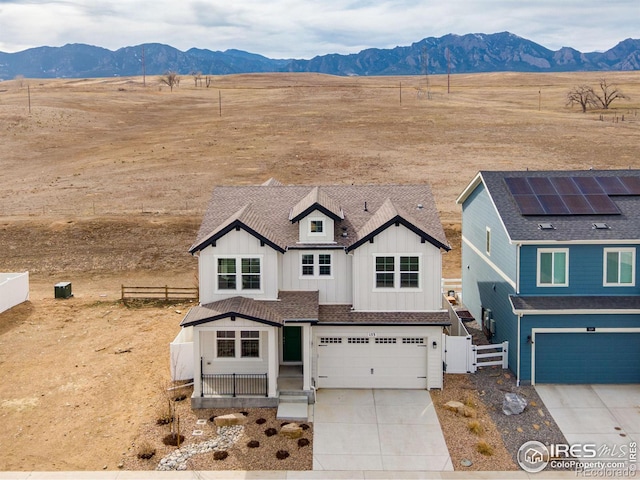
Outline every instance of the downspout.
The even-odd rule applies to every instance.
[[[519,388],[520,384],[520,364],[521,354],[520,350],[521,340],[521,314],[517,314],[517,353],[516,384]],[[516,295],[519,295],[520,291],[519,284],[520,286],[520,266],[521,248],[521,244],[519,243],[517,244],[516,265]]]

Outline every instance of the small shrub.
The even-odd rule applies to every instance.
[[[252,440],[248,442],[247,445],[248,448],[256,448],[260,446],[260,445],[259,441],[255,440]]]
[[[258,418],[256,421],[256,424],[261,425],[265,423],[266,423],[266,419],[262,418]]]
[[[148,442],[143,442],[138,448],[137,457],[141,459],[146,459],[144,460],[150,459],[155,455],[156,451]]]
[[[468,407],[474,408],[476,407],[476,403],[473,396],[470,393],[466,398],[464,402],[464,406],[465,405]]]
[[[290,455],[288,451],[282,450],[278,450],[276,453],[276,458],[280,460],[286,459]]]
[[[484,428],[480,422],[476,420],[468,422],[468,427],[469,431],[476,435],[481,436],[484,432]]]
[[[273,436],[277,434],[277,430],[274,428],[269,428],[264,431],[266,432],[264,432],[267,437],[269,437]]]
[[[178,444],[182,444],[183,443],[185,439],[184,435],[179,435],[175,433],[170,433],[163,438],[163,443],[168,446],[178,446]]]
[[[487,443],[483,441],[477,443],[476,448],[479,453],[486,456],[492,456],[493,454],[493,447]]]
[[[301,430],[305,431],[307,430],[311,427],[307,424],[304,423],[299,426],[303,429]]]
[[[298,445],[298,447],[304,447],[309,445],[310,443],[310,441],[308,439],[304,438],[300,438],[297,443]]]
[[[218,451],[214,452],[214,460],[219,461],[226,459],[228,456],[228,452],[226,451]]]
[[[174,417],[169,414],[161,414],[157,419],[156,421],[157,425],[167,425],[173,422],[174,418]]]

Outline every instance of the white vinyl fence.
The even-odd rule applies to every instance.
[[[181,329],[177,336],[170,344],[170,362],[171,381],[177,381],[188,380],[194,378],[194,356],[193,333],[193,327],[187,327]]]
[[[29,299],[29,272],[23,272],[21,273],[0,273],[0,313],[1,313]]]

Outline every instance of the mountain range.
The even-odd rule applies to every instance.
[[[343,76],[360,75],[408,75],[454,73],[499,72],[507,71],[528,72],[640,70],[640,39],[626,39],[605,52],[583,53],[567,46],[555,51],[508,32],[492,34],[446,35],[438,38],[428,37],[410,45],[386,49],[371,48],[349,55],[333,54],[322,55],[309,59],[271,59],[264,56],[239,50],[214,51],[205,49],[192,48],[184,52],[168,45],[156,43],[125,47],[114,51],[84,44],[70,44],[60,47],[38,47],[14,53],[0,52],[0,80],[11,79],[21,75],[28,78],[82,78],[143,75],[159,75],[172,70],[182,75],[197,72],[207,75],[266,72],[313,72]]]

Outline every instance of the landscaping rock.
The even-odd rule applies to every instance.
[[[295,439],[300,438],[303,432],[302,428],[296,423],[290,423],[283,426],[280,431],[280,434],[288,438]]]
[[[216,426],[220,427],[227,426],[245,425],[247,421],[247,417],[239,413],[235,413],[233,414],[224,415],[215,417],[214,421]]]
[[[459,412],[460,410],[464,408],[465,405],[463,403],[456,401],[449,401],[443,406],[448,409],[455,412]]]
[[[514,393],[506,393],[504,398],[502,411],[506,415],[515,415],[519,414],[523,412],[527,405],[527,401],[522,397]]]
[[[475,409],[466,405],[461,402],[455,401],[448,401],[444,406],[448,409],[455,412],[460,415],[469,418],[477,418],[477,413]]]

